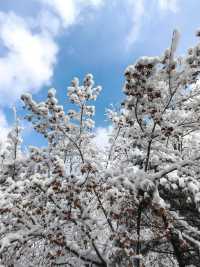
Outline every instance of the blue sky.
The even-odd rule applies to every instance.
[[[109,124],[105,120],[105,108],[112,104],[119,104],[122,99],[123,73],[126,66],[133,63],[141,56],[160,55],[170,44],[173,29],[177,28],[182,33],[178,51],[181,54],[196,42],[195,32],[200,26],[199,12],[200,4],[199,0],[28,0],[1,0],[0,5],[0,139],[4,138],[13,121],[11,106],[15,103],[18,110],[18,114],[22,117],[22,105],[18,100],[21,94],[28,91],[34,94],[34,98],[41,100],[45,98],[48,88],[55,87],[60,101],[67,110],[66,99],[66,89],[73,77],[77,76],[82,79],[87,72],[94,73],[96,84],[103,85],[103,91],[96,103],[96,127],[105,127]],[[37,135],[33,133],[25,123],[24,139],[26,144],[43,144],[43,140]]]

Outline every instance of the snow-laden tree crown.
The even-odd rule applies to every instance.
[[[95,145],[94,119],[95,109],[94,102],[101,92],[101,87],[94,84],[93,74],[87,74],[81,84],[78,78],[74,78],[67,90],[67,98],[75,108],[69,110],[58,104],[55,89],[49,89],[46,100],[37,103],[29,93],[21,96],[26,112],[26,119],[31,122],[33,128],[47,140],[48,145],[44,148],[30,147],[28,153],[23,152],[21,148],[22,143],[20,122],[17,117],[7,139],[0,148],[0,264],[5,267],[44,266],[103,267],[179,267],[200,266],[200,95],[200,44],[188,49],[184,57],[176,57],[175,53],[179,36],[178,32],[174,31],[170,47],[159,57],[143,57],[125,70],[123,91],[125,95],[120,110],[107,109],[107,115],[113,125],[108,148],[100,149]]]

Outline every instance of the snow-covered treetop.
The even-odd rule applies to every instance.
[[[54,87],[49,89],[46,100],[39,102],[35,101],[30,94],[23,94],[21,98],[27,111],[26,119],[31,122],[35,130],[47,139],[47,146],[42,148],[30,146],[28,154],[21,156],[21,127],[17,119],[7,138],[7,147],[1,148],[0,177],[0,264],[7,266],[99,266],[103,267],[182,266],[199,266],[200,234],[200,155],[199,151],[200,145],[199,137],[200,129],[200,89],[199,85],[200,63],[200,45],[190,48],[184,57],[175,57],[180,33],[174,30],[170,47],[161,56],[141,58],[126,68],[124,75],[125,80],[123,88],[125,98],[120,109],[107,109],[107,115],[112,124],[112,132],[110,136],[110,145],[103,152],[94,145],[94,121],[95,107],[93,103],[101,91],[101,86],[95,86],[93,74],[87,74],[81,85],[78,78],[74,78],[67,90],[67,96],[71,106],[66,112],[66,107],[59,104]]]

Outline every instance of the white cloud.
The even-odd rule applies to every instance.
[[[45,8],[49,7],[51,12],[52,12],[59,17],[61,21],[62,27],[66,28],[80,21],[80,15],[84,8],[89,7],[97,8],[101,6],[104,2],[104,0],[55,0],[37,0],[43,3]]]
[[[4,141],[5,140],[10,129],[8,123],[4,114],[2,110],[0,110],[0,145],[2,141],[3,143]]]
[[[126,42],[126,47],[129,48],[138,38],[142,24],[142,16],[144,15],[145,11],[144,4],[144,0],[139,0],[135,1],[129,1],[129,4],[131,8],[132,12],[132,26],[130,31],[127,37]]]
[[[12,13],[6,14],[0,12],[0,39],[6,48],[7,49],[6,54],[2,57],[0,57],[0,71],[1,75],[0,84],[0,103],[6,105],[11,103],[18,98],[23,91],[29,91],[36,92],[44,85],[48,83],[52,76],[53,72],[53,67],[56,61],[56,56],[58,49],[56,44],[51,37],[42,33],[33,33],[30,25],[21,18]]]
[[[10,105],[19,98],[22,92],[29,91],[32,93],[36,93],[45,85],[49,84],[53,75],[54,67],[57,59],[58,47],[55,37],[63,30],[74,24],[78,23],[79,19],[84,8],[90,6],[94,8],[99,7],[103,2],[103,0],[90,0],[86,1],[80,0],[35,0],[40,2],[40,9],[38,12],[38,17],[23,18],[12,12],[8,13],[0,12],[0,44],[5,52],[0,58],[0,71],[1,75],[0,82],[0,105]]]
[[[158,0],[158,4],[162,11],[163,10],[167,10],[171,11],[175,13],[178,11],[178,0]]]
[[[98,127],[96,130],[95,134],[95,138],[93,140],[94,144],[96,144],[96,145],[100,150],[104,150],[107,147],[109,147],[109,139],[112,132],[112,126],[108,126],[110,127]]]
[[[76,18],[78,14],[78,10],[76,4],[74,0],[41,0],[44,4],[48,5],[54,13],[58,16],[59,16],[62,21],[64,27],[66,27],[75,23]]]

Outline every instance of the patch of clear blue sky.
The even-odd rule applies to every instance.
[[[147,1],[145,13],[141,21],[141,27],[138,39],[127,51],[125,48],[125,39],[132,26],[132,12],[127,12],[126,5],[126,1],[119,0],[115,6],[111,5],[110,1],[106,1],[104,8],[94,13],[90,19],[86,19],[83,23],[73,26],[65,32],[62,33],[57,40],[60,49],[52,80],[51,86],[56,88],[60,102],[67,108],[66,101],[66,89],[73,77],[77,76],[82,79],[86,73],[90,72],[94,74],[96,83],[103,86],[103,90],[99,98],[96,102],[96,126],[105,126],[108,124],[105,120],[105,110],[111,103],[116,104],[121,102],[123,95],[121,91],[123,84],[123,73],[126,66],[132,63],[141,56],[148,55],[146,56],[160,55],[165,48],[169,46],[172,34],[174,28],[178,28],[181,33],[181,38],[178,53],[182,54],[187,48],[195,43],[195,39],[194,35],[195,31],[200,25],[199,11],[200,5],[200,0],[183,0],[179,1],[179,10],[176,14],[168,11],[162,12],[156,8],[150,9],[150,2],[154,0]],[[37,13],[39,6],[36,1],[19,0],[15,1],[12,0],[0,1],[0,10],[5,11],[13,11],[25,17],[30,16]],[[25,134],[25,143],[43,144],[43,140],[37,135]],[[44,87],[34,98],[42,100],[46,97],[48,87]],[[6,109],[5,110],[10,120],[11,115],[10,110]]]

